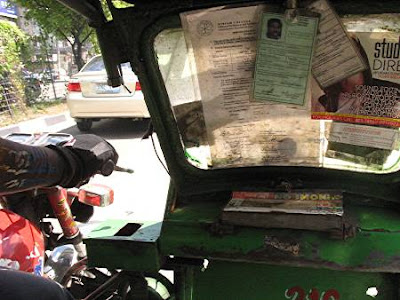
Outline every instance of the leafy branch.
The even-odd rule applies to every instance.
[[[94,31],[88,25],[85,19],[56,1],[52,0],[11,0],[11,2],[25,8],[25,15],[26,19],[36,21],[37,23],[46,34],[54,36],[59,39],[67,41],[71,46],[74,58],[74,62],[79,69],[83,66],[84,62],[82,56],[82,51],[83,45],[89,41],[93,43],[97,39],[91,38],[94,34]]]

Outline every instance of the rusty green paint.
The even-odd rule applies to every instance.
[[[348,208],[357,218],[358,222],[358,233],[354,238],[350,238],[340,243],[332,240],[327,240],[322,243],[319,241],[319,251],[320,257],[324,260],[329,260],[352,267],[362,266],[365,265],[370,266],[389,265],[395,263],[398,265],[400,260],[399,246],[400,228],[400,213],[391,209],[364,207],[359,206]],[[313,241],[313,237],[309,237],[309,242]]]
[[[137,238],[137,233],[127,237],[114,236],[127,222],[122,220],[108,221],[102,224],[92,232],[86,241],[89,253],[91,265],[118,268],[142,270],[155,270],[161,266],[162,257],[166,257],[171,254],[183,257],[195,257],[228,260],[236,263],[240,261],[331,269],[384,272],[400,272],[400,257],[399,253],[400,233],[393,229],[400,228],[400,217],[396,220],[396,212],[391,211],[388,218],[384,217],[388,210],[381,208],[370,209],[363,207],[346,207],[346,211],[351,213],[359,221],[359,229],[355,237],[344,240],[331,240],[327,234],[317,232],[237,227],[230,232],[220,235],[214,234],[212,230],[213,225],[218,219],[223,203],[219,202],[210,202],[206,203],[194,203],[183,206],[167,216],[159,243],[157,238],[151,242],[154,237],[154,233]],[[266,236],[282,243],[283,247],[279,249],[265,243]],[[298,253],[285,250],[284,245],[299,245]],[[147,229],[157,224],[149,222]]]
[[[164,223],[163,230],[160,242],[161,252],[165,255],[172,254],[185,257],[203,257],[236,261],[261,262],[269,264],[279,264],[308,267],[317,267],[341,270],[350,270],[384,272],[400,272],[400,232],[390,231],[397,226],[400,228],[400,214],[398,220],[389,217],[386,228],[385,215],[388,210],[381,208],[370,209],[363,207],[346,207],[346,211],[362,221],[355,237],[344,240],[336,240],[329,238],[329,234],[307,231],[235,227],[233,231],[221,236],[212,233],[212,225],[216,220],[222,204],[214,203],[199,203],[182,207],[178,212],[169,214]],[[265,237],[272,238],[283,246],[273,246],[265,243]],[[288,245],[299,245],[299,253],[292,251]],[[370,231],[373,226],[368,224],[379,225],[379,231]],[[366,222],[366,213],[371,223]],[[369,229],[366,232],[364,226]]]

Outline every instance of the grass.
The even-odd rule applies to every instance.
[[[13,108],[13,116],[7,113],[0,114],[0,127],[3,127],[14,124],[24,121],[48,115],[60,114],[68,110],[67,106],[65,102],[65,98],[49,102],[44,102],[38,103],[28,106],[23,107],[18,105]]]

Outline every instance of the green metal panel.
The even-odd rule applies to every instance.
[[[84,241],[87,247],[89,262],[91,266],[140,271],[158,271],[161,265],[158,247],[158,241],[161,229],[162,222],[146,222],[136,223],[124,220],[109,220],[100,224],[97,228],[92,231]]]
[[[373,273],[344,272],[320,269],[281,267],[247,263],[237,263],[217,261],[211,261],[208,268],[204,271],[195,269],[192,294],[196,296],[192,298],[186,297],[185,300],[193,299],[198,300],[219,300],[223,299],[236,300],[277,300],[281,299],[312,300],[336,300],[340,299],[347,300],[382,299],[388,300],[397,298],[397,282],[392,275]],[[375,298],[366,295],[368,288],[374,288],[379,292]],[[305,297],[301,296],[303,290]]]
[[[381,272],[400,272],[400,230],[400,213],[382,208],[350,206],[346,207],[346,214],[357,221],[356,225],[357,231],[355,236],[344,240],[333,239],[326,233],[309,231],[278,229],[269,229],[242,227],[223,228],[216,232],[215,225],[221,208],[221,203],[198,203],[184,206],[169,214],[164,223],[160,242],[162,255],[167,255],[171,254],[183,257],[194,257],[235,261],[259,262],[271,264],[323,268],[341,270],[351,270]]]

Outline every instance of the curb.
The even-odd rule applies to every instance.
[[[43,131],[52,132],[56,132],[64,129],[71,126],[74,126],[75,122],[73,120],[70,116],[68,110],[67,112],[60,114],[42,117],[26,121],[21,122],[17,124],[7,126],[0,129],[0,137],[6,136],[11,133],[17,133],[19,132],[26,133],[45,132]]]

